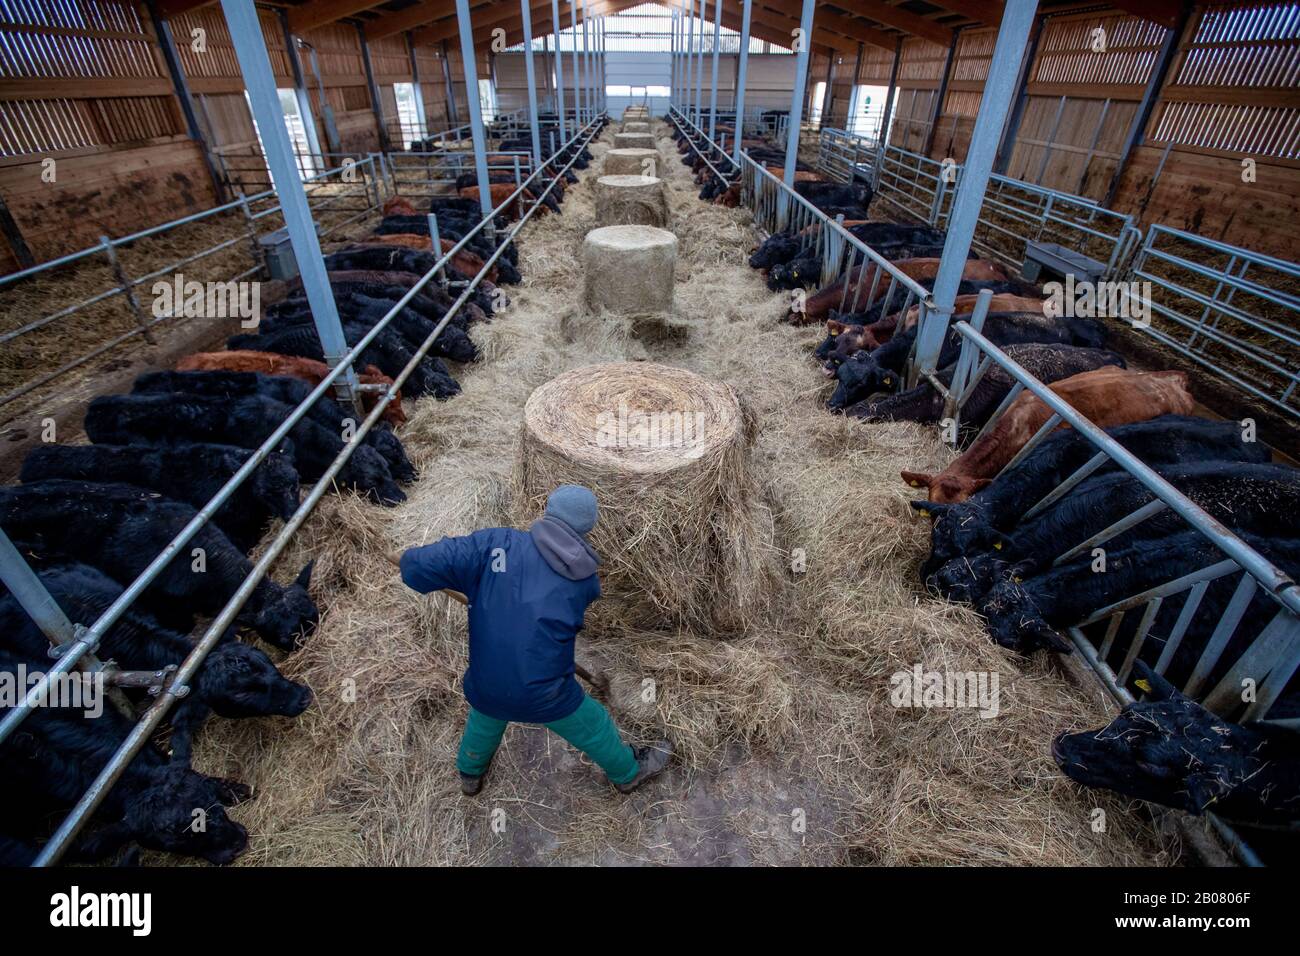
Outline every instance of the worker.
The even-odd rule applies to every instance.
[[[525,532],[510,528],[485,528],[463,537],[446,537],[433,544],[390,555],[407,587],[424,594],[442,589],[462,592],[468,605],[469,663],[462,684],[470,708],[456,762],[463,794],[477,795],[509,722],[541,724],[589,756],[621,793],[631,792],[664,769],[673,750],[666,740],[644,748],[626,745],[608,711],[584,691],[575,678],[575,638],[584,625],[585,609],[600,596],[599,559],[586,538],[597,522],[597,501],[589,488],[563,484],[549,494],[544,515]]]

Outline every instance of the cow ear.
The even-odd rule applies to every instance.
[[[968,479],[967,486],[971,494],[973,494],[993,484],[994,479],[984,478]]]
[[[910,487],[917,488],[929,488],[933,480],[933,476],[928,474],[909,471],[904,470],[900,472],[901,477]]]
[[[314,567],[315,560],[313,559],[302,569],[296,578],[294,583],[304,589],[308,587]]]
[[[828,320],[826,325],[828,334],[833,336],[837,336],[845,330],[844,324],[835,320]]]
[[[1135,675],[1134,686],[1145,693],[1145,699],[1149,701],[1155,701],[1171,699],[1178,695],[1177,689],[1167,680],[1162,676],[1156,673],[1147,662],[1139,660],[1135,662],[1134,667]]]
[[[938,504],[919,499],[913,499],[908,502],[911,508],[918,512],[921,517],[937,517],[941,516],[943,512],[952,506],[945,504]]]
[[[1072,645],[1060,636],[1058,632],[1040,618],[1029,622],[1027,629],[1038,642],[1039,646],[1065,654],[1070,654],[1073,650]],[[1028,651],[1034,650],[1031,646]]]

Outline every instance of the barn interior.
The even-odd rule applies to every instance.
[[[763,865],[1258,866],[1291,863],[1300,849],[1300,586],[1300,430],[1300,5],[1288,2],[997,0],[385,0],[0,0],[0,680],[20,667],[43,675],[0,709],[0,764],[25,783],[0,803],[0,855],[9,866],[138,859],[150,865]],[[632,743],[670,742],[668,766],[632,795],[619,794],[587,755],[531,721],[511,722],[480,794],[457,780],[470,645],[465,595],[408,588],[391,557],[487,527],[528,528],[561,483],[591,486],[603,514],[592,535],[604,591],[575,640],[576,678]],[[179,767],[215,808],[209,833],[179,841],[129,809],[141,790]],[[52,794],[50,762],[29,754],[71,736],[113,742]],[[50,712],[40,701],[74,677],[107,696],[101,718]],[[647,450],[625,427],[638,402],[679,429]],[[234,702],[232,657],[266,681],[256,705]],[[596,438],[609,415],[623,423],[613,450]],[[292,490],[267,490],[288,468]]]

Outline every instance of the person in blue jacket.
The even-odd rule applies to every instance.
[[[477,794],[509,722],[542,724],[588,755],[620,792],[630,792],[663,770],[672,751],[668,741],[635,748],[625,744],[607,710],[582,690],[575,677],[575,637],[584,625],[585,609],[600,596],[599,559],[585,538],[597,522],[597,503],[592,491],[577,485],[561,485],[549,495],[544,515],[526,531],[508,528],[485,528],[463,537],[446,537],[431,545],[405,550],[398,560],[404,585],[422,593],[445,589],[463,592],[468,603],[469,663],[462,683],[470,708],[456,763],[464,794]]]

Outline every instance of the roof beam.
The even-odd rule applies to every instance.
[[[217,0],[158,0],[158,7],[159,13],[164,19],[168,19],[180,16],[195,9],[215,3]]]
[[[293,7],[288,10],[288,21],[291,32],[297,34],[365,11],[381,4],[385,0],[315,0],[304,5]]]
[[[875,21],[886,26],[892,27],[933,42],[946,45],[951,42],[952,30],[926,18],[897,7],[891,6],[881,0],[853,0],[851,6],[852,12]],[[825,15],[838,16],[834,13]]]
[[[1116,0],[1113,5],[1129,13],[1171,29],[1177,24],[1182,6],[1180,0]]]
[[[823,33],[833,33],[853,41],[847,52],[856,52],[856,42],[862,42],[893,51],[896,46],[897,38],[893,35],[855,19],[823,9],[816,10],[814,17],[814,36]],[[798,23],[803,5],[795,0],[757,0],[753,10],[757,16],[761,10],[778,12]],[[845,49],[837,45],[837,49]]]
[[[442,19],[450,17],[450,25],[455,26],[455,5],[447,0],[422,0],[417,5],[394,13],[384,13],[366,24],[367,37],[375,40],[406,31],[424,27]],[[509,17],[512,11],[515,16],[519,15],[519,3],[485,3],[471,10],[472,19],[477,23],[482,15],[484,22],[498,22]]]
[[[792,17],[777,11],[766,9],[755,4],[752,8],[752,20],[751,33],[756,37],[789,48],[793,41],[793,32],[801,22],[797,16]],[[812,40],[813,46],[836,52],[855,53],[858,42],[824,29],[815,21]],[[739,32],[741,24],[741,13],[724,7],[721,18],[722,25]],[[685,0],[658,0],[668,7],[685,11]],[[895,47],[894,38],[890,37],[887,48],[892,51]],[[706,23],[712,23],[712,9],[704,19]],[[760,29],[766,29],[766,35],[760,33]]]
[[[1001,21],[1005,5],[999,0],[926,0],[950,12],[956,13],[989,26],[998,26]]]

